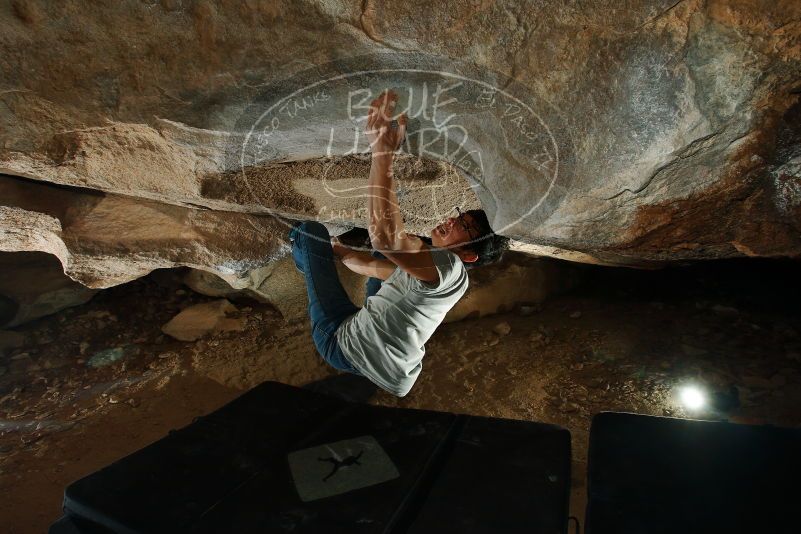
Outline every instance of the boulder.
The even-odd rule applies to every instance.
[[[545,301],[550,297],[575,287],[581,280],[581,269],[566,262],[560,262],[547,258],[535,258],[511,251],[505,254],[500,263],[469,270],[470,286],[466,294],[450,311],[446,317],[445,322],[457,321],[466,318],[475,318],[499,313],[510,312],[523,306],[537,305]]]
[[[243,318],[231,318],[227,315],[236,312],[237,308],[224,298],[215,301],[194,305],[183,310],[162,327],[162,332],[181,341],[194,341],[211,334],[230,331],[243,331],[247,321]]]
[[[0,173],[112,194],[101,198],[141,204],[149,214],[166,204],[194,209],[209,224],[218,217],[243,230],[255,219],[242,215],[270,213],[364,225],[365,136],[361,135],[365,101],[385,87],[396,87],[411,118],[405,151],[409,158],[398,163],[399,195],[412,229],[429,226],[474,193],[498,231],[549,254],[585,261],[640,266],[680,260],[751,256],[798,256],[801,249],[801,116],[798,73],[801,68],[801,4],[795,0],[637,0],[623,4],[601,0],[574,3],[546,0],[534,6],[514,1],[448,3],[303,0],[298,2],[124,1],[88,7],[82,3],[15,0],[0,10],[0,101]],[[100,286],[118,283],[157,264],[213,263],[178,259],[175,244],[133,240],[120,247],[129,264],[97,254],[91,258],[100,268],[74,267],[55,235],[59,216],[5,211],[2,224],[23,231],[33,227],[37,236],[14,250],[47,250],[61,258],[69,275]],[[207,232],[185,241],[201,248],[215,239]]]
[[[289,250],[286,242],[287,226],[272,217],[176,206],[159,202],[85,190],[58,187],[48,184],[0,176],[0,252],[41,251],[54,255],[61,263],[61,268],[71,279],[91,288],[106,288],[139,278],[156,269],[183,266],[212,271],[236,283],[237,279],[283,255]]]
[[[88,288],[74,281],[64,274],[62,267],[57,258],[49,254],[38,252],[18,252],[14,253],[0,252],[0,323],[1,327],[11,327],[55,313],[65,308],[79,305],[89,301],[98,291]],[[9,339],[15,332],[9,332],[2,335],[3,340]]]

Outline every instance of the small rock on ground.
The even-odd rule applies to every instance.
[[[508,322],[501,322],[496,325],[493,329],[494,332],[499,335],[502,336],[508,335],[511,331],[511,327]]]
[[[237,308],[226,299],[217,300],[188,307],[182,311],[162,327],[162,331],[166,334],[181,341],[195,341],[210,334],[225,331],[243,331],[246,326],[245,318],[230,318],[226,315],[237,311]]]

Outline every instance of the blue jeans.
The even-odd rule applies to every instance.
[[[345,319],[358,312],[359,308],[353,304],[344,289],[339,279],[334,260],[329,232],[321,223],[308,221],[296,225],[290,232],[289,237],[292,244],[292,253],[296,266],[304,274],[309,302],[308,310],[311,322],[313,340],[318,351],[325,361],[334,368],[354,374],[362,374],[344,357],[336,337],[336,330]]]

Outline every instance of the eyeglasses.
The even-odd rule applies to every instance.
[[[469,236],[471,241],[474,240],[471,229],[464,218],[464,214],[457,205],[455,208],[458,214],[457,218],[463,228]]]

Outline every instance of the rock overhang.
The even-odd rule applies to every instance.
[[[543,251],[575,259],[636,266],[665,262],[740,256],[798,256],[801,245],[798,157],[798,74],[801,68],[796,2],[640,2],[623,11],[605,2],[589,2],[582,9],[553,2],[536,11],[501,2],[448,12],[410,3],[400,6],[300,3],[263,10],[198,2],[191,6],[123,4],[90,12],[21,1],[0,15],[9,30],[0,43],[5,52],[0,168],[9,174],[203,211],[327,219],[359,225],[359,210],[358,181],[367,174],[359,117],[366,98],[389,86],[405,95],[414,128],[396,176],[420,197],[410,204],[409,214],[434,220],[472,192],[490,215],[496,230]],[[450,184],[460,184],[457,195],[441,195]],[[422,199],[427,188],[434,192],[427,206]]]

